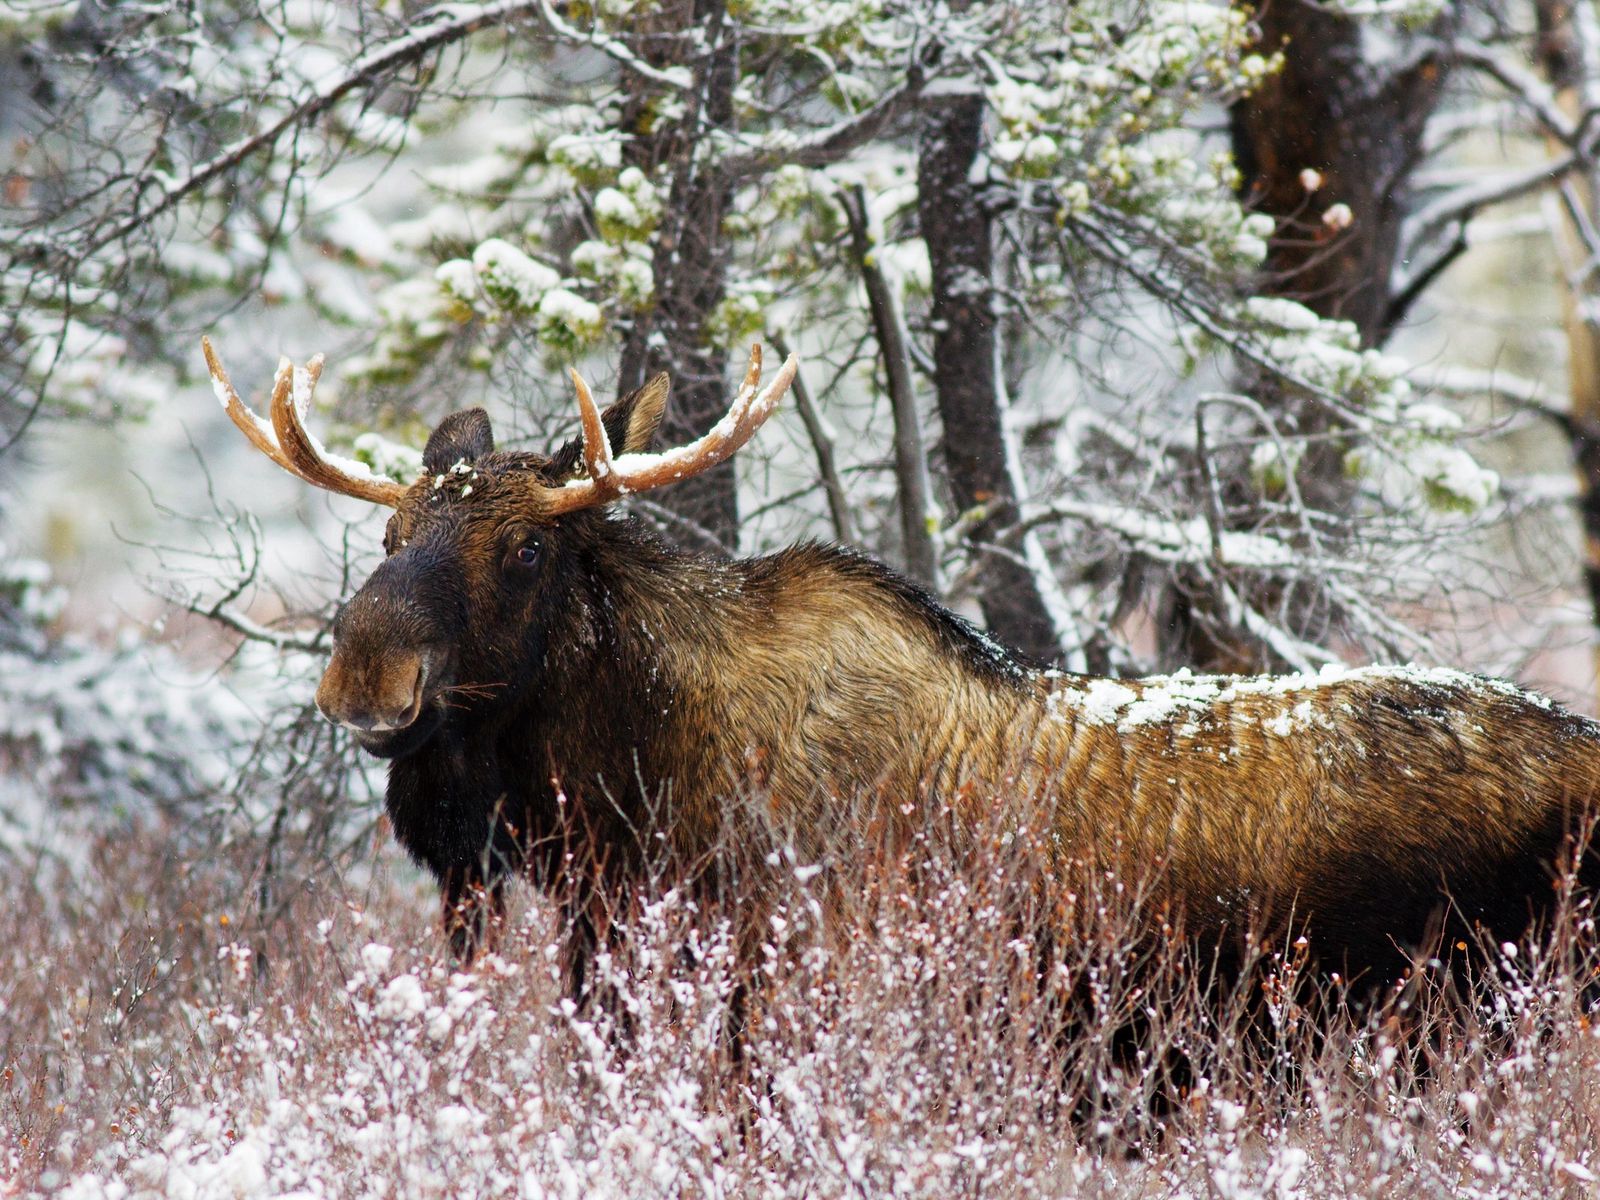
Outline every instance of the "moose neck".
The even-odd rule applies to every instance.
[[[657,780],[686,784],[686,747],[703,747],[716,739],[715,717],[722,710],[738,639],[761,600],[750,592],[746,562],[681,552],[663,542],[642,521],[597,515],[582,518],[591,528],[573,551],[571,602],[565,614],[566,628],[551,631],[535,721],[549,749],[548,778],[552,773],[564,787],[582,789],[600,784],[613,799]]]

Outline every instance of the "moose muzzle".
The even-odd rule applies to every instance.
[[[417,720],[423,707],[428,674],[427,657],[418,651],[359,656],[343,653],[337,646],[316,693],[316,704],[328,719],[359,734],[389,733],[407,728]]]
[[[328,719],[352,731],[366,750],[381,754],[402,753],[436,724],[437,705],[430,703],[449,682],[451,653],[437,617],[415,594],[419,591],[410,554],[388,559],[342,609],[334,625],[334,649],[316,693],[316,705]]]

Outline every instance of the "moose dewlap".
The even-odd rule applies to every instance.
[[[244,407],[208,343],[206,359],[227,412],[261,451],[309,483],[392,507],[382,564],[342,608],[317,704],[370,751],[391,760],[386,804],[399,840],[440,880],[453,945],[470,955],[511,874],[524,872],[568,899],[577,942],[594,933],[583,899],[625,893],[663,842],[687,865],[752,833],[740,823],[772,819],[806,861],[826,861],[844,832],[894,841],[944,803],[975,825],[1014,805],[1018,822],[1043,820],[1059,860],[1110,860],[1154,877],[1158,900],[1204,938],[1273,912],[1296,914],[1324,964],[1393,975],[1449,905],[1450,937],[1479,926],[1496,938],[1515,937],[1552,904],[1557,862],[1600,791],[1600,726],[1506,683],[1445,670],[1375,667],[1306,676],[1116,680],[1033,670],[876,561],[838,547],[806,543],[766,557],[730,559],[674,548],[608,502],[700,472],[732,455],[771,413],[797,369],[793,357],[764,389],[758,349],[726,417],[698,442],[660,454],[646,453],[668,397],[664,374],[601,412],[575,372],[583,435],[548,455],[498,451],[482,409],[448,416],[427,441],[421,478],[404,485],[328,455],[300,423],[320,366],[280,364],[267,421]],[[740,789],[759,792],[763,805],[731,802]]]

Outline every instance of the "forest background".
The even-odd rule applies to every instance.
[[[1594,1179],[1589,1041],[1529,1042],[1526,1078],[1505,1046],[1466,1037],[1420,1101],[1382,1073],[1411,1069],[1354,1026],[1348,1043],[1293,1043],[1332,1080],[1321,1102],[1262,1103],[1261,1067],[1230,1058],[1213,1019],[1174,1000],[1170,1037],[1210,1039],[1219,1056],[1188,1135],[1150,1128],[1144,1094],[1097,1058],[1040,1061],[960,989],[920,993],[906,953],[824,967],[797,951],[798,1016],[776,1032],[757,1135],[725,1095],[752,1087],[706,1029],[663,1015],[660,1045],[628,1056],[555,998],[539,964],[548,915],[528,906],[528,949],[496,978],[455,976],[428,938],[425,893],[377,822],[381,779],[309,705],[334,606],[380,555],[372,512],[296,484],[250,450],[215,405],[197,348],[208,333],[257,402],[279,356],[329,355],[311,424],[339,451],[404,476],[439,416],[483,403],[504,440],[541,449],[572,431],[569,365],[612,394],[671,370],[670,444],[704,431],[751,343],[802,355],[794,400],[735,462],[630,506],[686,546],[749,554],[820,536],[870,550],[1022,652],[1075,671],[1307,671],[1337,662],[1423,660],[1518,678],[1593,713],[1600,585],[1600,15],[1567,0],[1280,0],[1257,7],[1183,1],[621,0],[470,3],[20,3],[0,4],[0,736],[0,860],[19,883],[0,960],[0,1187],[94,1195],[433,1193],[767,1191],[952,1193],[1003,1177],[1006,1192],[1167,1187],[1176,1194],[1366,1194],[1376,1178],[1538,1195]],[[992,985],[1000,928],[929,915],[984,907],[959,879],[919,907],[940,947]],[[931,1075],[885,1099],[872,1063],[957,1071],[971,1109],[945,1107]],[[1497,1012],[1570,998],[1572,978],[1548,963],[1549,993],[1508,960]],[[680,980],[668,954],[624,971],[646,1011]],[[631,949],[647,958],[694,923],[667,896]],[[711,953],[690,989],[714,1014],[727,989]],[[1006,1044],[941,1055],[937,1022]],[[878,1015],[844,1041],[820,1012]],[[1472,1122],[1480,1092],[1510,1089],[1494,1119]],[[925,1013],[920,1040],[892,1042],[903,1012]],[[1147,1140],[1142,1161],[1106,1148],[1113,1136]],[[1090,1095],[1115,1117],[1072,1122]]]

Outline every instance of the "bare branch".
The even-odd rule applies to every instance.
[[[1197,402],[1197,421],[1200,412],[1211,406],[1226,405],[1242,409],[1251,414],[1273,443],[1285,468],[1283,485],[1290,506],[1299,519],[1302,532],[1312,548],[1320,548],[1319,536],[1308,515],[1310,510],[1303,497],[1295,471],[1291,467],[1293,458],[1277,421],[1260,402],[1249,396],[1236,393],[1204,393]],[[1197,447],[1197,451],[1204,461],[1204,447]]]
[[[635,495],[627,498],[631,507],[644,512],[657,521],[689,536],[706,549],[718,554],[731,557],[735,552],[735,548],[729,545],[707,526],[673,510],[646,495]]]
[[[1374,426],[1371,418],[1350,407],[1339,395],[1306,379],[1277,361],[1241,333],[1227,328],[1202,304],[1194,300],[1185,287],[1140,264],[1134,248],[1108,225],[1092,215],[1078,214],[1067,219],[1064,226],[1090,236],[1080,239],[1080,244],[1098,259],[1132,277],[1151,294],[1191,321],[1201,330],[1267,374],[1309,395],[1355,430],[1368,431]]]
[[[792,387],[798,411],[812,445],[817,460],[819,475],[828,503],[836,538],[844,545],[855,541],[847,497],[837,472],[833,440],[804,380],[804,371],[798,371]],[[769,331],[768,338],[781,356],[788,358],[791,352],[786,338],[779,332]]]
[[[908,339],[894,289],[873,252],[865,192],[859,184],[841,192],[838,198],[849,224],[856,265],[862,279],[883,362],[894,423],[895,462],[900,498],[901,528],[907,571],[921,582],[932,587],[937,581],[938,558],[930,524],[929,487],[926,459],[907,346]]]

